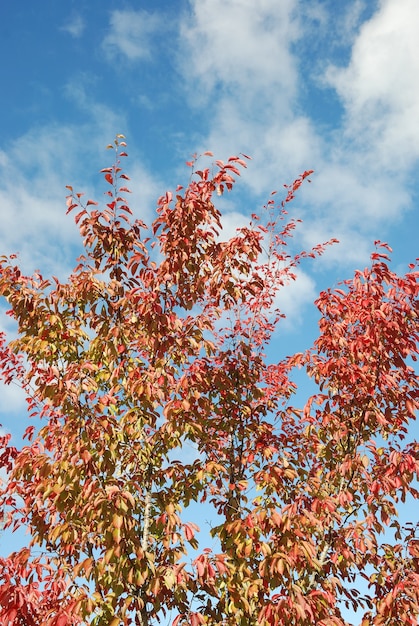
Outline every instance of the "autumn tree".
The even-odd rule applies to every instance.
[[[418,349],[418,273],[414,264],[400,277],[389,268],[389,246],[377,242],[371,265],[337,288],[321,293],[316,303],[320,313],[319,338],[307,352],[270,362],[264,353],[281,319],[281,290],[293,279],[300,260],[321,254],[328,243],[293,256],[287,245],[299,220],[288,219],[287,205],[310,172],[303,172],[277,204],[273,194],[259,219],[256,215],[228,241],[222,239],[221,216],[213,198],[230,191],[248,158],[243,155],[199,169],[195,158],[189,184],[159,198],[152,228],[132,217],[122,160],[126,156],[124,137],[116,137],[114,165],[101,171],[108,185],[103,209],[68,186],[68,212],[75,215],[85,250],[68,280],[23,275],[14,257],[1,259],[0,292],[18,326],[16,339],[1,338],[0,367],[4,382],[19,384],[25,392],[31,419],[24,446],[11,447],[8,435],[0,439],[0,462],[7,477],[0,496],[7,528],[27,527],[30,537],[29,547],[0,560],[0,623],[58,626],[83,623],[97,626],[152,625],[165,617],[175,625],[344,626],[343,605],[359,610],[363,626],[418,624],[419,545],[414,524],[402,527],[397,520],[397,502],[418,496],[419,446],[409,435],[418,405],[418,378],[413,366]],[[293,369],[304,367],[319,389],[301,409],[293,405]],[[206,502],[213,510],[211,550],[189,510],[191,504]]]

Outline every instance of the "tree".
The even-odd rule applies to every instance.
[[[0,613],[3,624],[38,624],[151,625],[168,612],[174,625],[345,625],[341,603],[363,610],[363,625],[416,624],[419,611],[419,543],[413,523],[402,528],[395,515],[398,500],[418,496],[419,445],[407,437],[418,405],[418,378],[413,367],[418,349],[418,272],[414,264],[403,277],[389,270],[388,245],[378,242],[369,267],[335,289],[319,294],[320,334],[312,349],[270,364],[264,352],[282,316],[277,306],[281,289],[291,280],[301,259],[320,255],[328,244],[291,256],[286,246],[298,221],[287,218],[287,205],[310,172],[304,172],[286,191],[286,198],[276,206],[274,195],[268,200],[265,224],[256,216],[229,241],[220,239],[221,218],[212,197],[231,190],[248,157],[234,157],[198,171],[194,157],[190,185],[158,198],[156,218],[150,230],[140,219],[133,220],[125,195],[129,193],[121,161],[126,155],[123,135],[110,146],[116,153],[114,165],[101,171],[109,185],[103,210],[68,187],[68,212],[75,212],[85,250],[67,282],[22,274],[14,258],[1,258],[0,291],[17,323],[17,338],[9,342],[2,336],[0,367],[5,383],[17,382],[26,393],[30,417],[41,420],[39,429],[32,424],[26,431],[27,444],[16,450],[4,436],[0,460],[8,475],[0,498],[9,528],[28,527],[31,539],[29,547],[2,560],[0,576]],[[206,501],[214,508],[214,526],[210,532],[219,547],[213,551],[200,545],[197,525],[187,517],[190,503]],[[319,388],[301,410],[292,406],[292,371],[303,366]],[[370,585],[367,593],[358,591],[360,576]]]

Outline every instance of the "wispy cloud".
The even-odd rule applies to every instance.
[[[131,61],[142,59],[148,59],[152,57],[153,37],[161,27],[161,19],[156,15],[143,10],[115,10],[110,13],[109,27],[109,31],[102,42],[102,46],[107,56],[112,59],[117,56],[121,55]]]
[[[210,121],[200,147],[224,155],[241,151],[249,153],[255,158],[245,181],[255,194],[288,181],[305,169],[315,167],[314,184],[300,195],[296,202],[303,204],[306,224],[301,231],[307,242],[316,243],[311,236],[314,231],[320,241],[334,236],[343,240],[338,252],[329,251],[325,258],[344,265],[366,261],[374,238],[384,235],[390,224],[412,206],[406,181],[419,156],[419,126],[416,119],[419,106],[419,82],[413,78],[419,75],[419,58],[415,51],[419,37],[419,6],[415,0],[381,0],[375,13],[359,27],[368,6],[359,0],[342,13],[333,45],[346,45],[341,66],[329,66],[328,27],[332,18],[321,3],[313,3],[306,21],[302,12],[296,15],[296,2],[265,0],[255,5],[244,0],[235,0],[227,5],[220,0],[191,0],[191,13],[180,29],[181,50],[179,66],[191,92],[199,91],[195,106],[202,106],[204,95]],[[318,36],[320,42],[317,49],[318,66],[313,68],[313,75],[318,77],[317,89],[330,89],[343,111],[339,125],[335,118],[329,128],[326,121],[319,126],[311,112],[303,103],[307,80],[314,80],[303,73],[306,61],[301,58],[298,45],[304,46],[305,36],[312,41]]]
[[[362,23],[368,3],[357,0],[337,18],[327,2],[298,3],[293,0],[260,0],[257,5],[249,0],[190,0],[188,8],[171,27],[174,54],[182,78],[179,89],[197,114],[202,113],[202,126],[192,128],[188,140],[198,152],[209,149],[222,159],[242,151],[253,156],[238,193],[231,195],[224,220],[225,231],[232,234],[245,216],[261,207],[270,190],[294,179],[300,172],[312,167],[316,170],[312,184],[303,188],[289,211],[304,217],[305,223],[295,236],[302,248],[336,236],[342,244],[331,248],[320,263],[347,266],[366,262],[374,239],[384,236],[412,205],[408,179],[419,157],[419,127],[416,120],[419,107],[419,60],[415,52],[419,33],[419,7],[416,0],[382,0],[366,22]],[[118,131],[130,136],[129,112],[91,96],[101,77],[79,73],[68,80],[65,91],[71,105],[81,114],[82,124],[50,124],[32,128],[0,153],[0,199],[3,217],[0,241],[2,253],[20,251],[24,267],[30,272],[37,267],[47,272],[64,273],[75,255],[68,250],[78,239],[77,231],[64,209],[65,184],[71,184],[96,197],[101,179],[86,183],[86,175],[105,166],[103,148]],[[102,43],[110,60],[117,57],[131,68],[154,55],[161,31],[167,28],[164,13],[116,9],[109,14],[109,31]],[[132,204],[136,214],[147,222],[153,218],[154,201],[167,187],[161,176],[174,177],[173,171],[156,176],[138,156],[133,159],[131,144],[129,167],[134,174]],[[329,127],[326,118],[320,126],[303,99],[311,78],[317,80],[316,88],[332,94],[339,110]],[[306,38],[319,39],[313,76],[307,77],[300,49]],[[346,48],[340,64],[330,65],[328,30],[333,21],[332,46],[337,45],[339,32]],[[153,103],[153,89],[144,95]]]
[[[223,90],[227,90],[239,97],[243,106],[243,95],[246,100],[257,98],[260,90],[266,88],[271,89],[279,86],[285,90],[288,98],[295,94],[296,86],[296,59],[290,52],[290,44],[298,39],[300,32],[298,21],[294,14],[295,2],[291,0],[284,0],[280,3],[269,0],[262,0],[256,4],[241,0],[235,0],[227,3],[222,0],[194,0],[191,4],[191,14],[181,23],[180,34],[182,49],[180,58],[184,73],[194,81],[199,80],[201,89],[205,89],[208,93],[220,84]]]
[[[354,43],[349,64],[345,67],[329,67],[324,78],[337,92],[345,108],[345,134],[370,156],[369,165],[378,169],[383,167],[390,171],[398,170],[411,166],[412,162],[419,157],[419,126],[418,122],[419,100],[419,57],[417,53],[419,37],[419,4],[414,0],[382,0],[380,9],[361,29]]]
[[[66,22],[61,28],[62,31],[69,33],[72,37],[76,38],[80,38],[85,30],[86,26],[85,22],[81,16],[82,15],[76,15],[69,18]]]
[[[5,152],[0,149],[0,165],[2,172],[0,183],[0,205],[2,209],[2,227],[0,231],[0,247],[2,254],[19,253],[19,263],[25,272],[31,274],[36,268],[46,275],[53,274],[64,279],[74,266],[77,253],[81,251],[79,233],[72,216],[66,214],[65,198],[67,194],[66,185],[72,185],[77,192],[85,192],[85,199],[92,197],[100,202],[103,198],[104,186],[101,175],[95,175],[101,168],[112,164],[113,154],[104,150],[115,135],[115,129],[126,132],[126,119],[91,97],[85,84],[89,82],[89,77],[78,76],[67,84],[66,92],[85,116],[85,124],[79,125],[53,123],[36,127],[12,141]],[[151,219],[155,201],[162,191],[155,177],[147,171],[139,158],[132,154],[129,164],[129,170],[132,175],[132,208],[145,222]]]
[[[298,107],[299,89],[299,60],[294,50],[305,31],[296,10],[296,2],[288,1],[279,3],[274,0],[265,0],[255,5],[244,0],[236,0],[226,5],[222,0],[193,0],[190,15],[181,25],[180,36],[179,66],[196,106],[205,106],[209,123],[207,136],[203,138],[201,147],[226,156],[240,151],[250,153],[254,159],[250,174],[244,178],[254,193],[266,192],[272,184],[276,186],[307,168],[310,163],[318,162],[319,139],[308,116]]]
[[[1,152],[2,170],[2,181],[0,185],[0,201],[3,216],[0,237],[0,248],[4,254],[18,253],[25,271],[32,273],[35,269],[44,269],[55,261],[57,265],[55,271],[60,271],[68,245],[75,242],[75,230],[65,217],[65,170],[68,176],[72,169],[71,154],[77,146],[72,128],[52,126],[30,131],[17,139],[9,146],[7,154]]]

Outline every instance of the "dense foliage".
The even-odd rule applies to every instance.
[[[1,338],[0,367],[3,380],[23,387],[32,419],[22,448],[11,447],[8,435],[1,439],[0,461],[8,475],[1,496],[7,528],[28,527],[31,536],[27,548],[0,560],[0,612],[2,624],[62,626],[81,623],[98,625],[154,624],[166,614],[175,625],[343,626],[342,606],[359,608],[363,625],[416,624],[419,607],[419,542],[414,524],[401,528],[396,517],[397,502],[413,495],[419,471],[419,446],[409,435],[418,405],[418,378],[413,367],[418,349],[418,272],[413,264],[403,277],[389,270],[387,245],[377,242],[371,266],[336,288],[321,293],[316,303],[321,315],[319,336],[312,349],[271,364],[264,353],[281,318],[280,295],[302,258],[320,255],[328,243],[292,256],[286,246],[298,221],[287,218],[287,205],[310,172],[306,172],[286,189],[286,198],[277,205],[274,194],[264,209],[265,221],[253,214],[251,223],[226,242],[222,239],[220,215],[213,198],[231,190],[248,157],[234,157],[199,171],[194,159],[189,186],[158,198],[156,218],[150,229],[133,215],[125,197],[129,192],[120,162],[126,155],[124,138],[119,135],[111,147],[117,153],[114,165],[102,171],[108,186],[104,209],[69,188],[68,212],[74,213],[86,249],[67,281],[22,275],[14,257],[1,259],[0,292],[18,326],[16,339]],[[319,389],[301,409],[293,407],[293,368],[304,367]],[[204,502],[213,509],[212,549],[206,547],[189,507]]]

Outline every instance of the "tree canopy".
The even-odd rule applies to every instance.
[[[121,134],[109,148],[115,151],[114,164],[102,170],[107,186],[104,207],[68,187],[67,207],[78,225],[85,250],[67,281],[22,273],[14,256],[0,259],[0,293],[18,327],[14,340],[1,335],[0,370],[4,382],[20,384],[26,395],[31,423],[21,446],[12,446],[9,434],[0,438],[0,462],[7,476],[0,493],[6,528],[26,527],[31,535],[27,547],[0,560],[0,614],[2,624],[60,626],[83,623],[96,626],[149,625],[170,619],[173,625],[345,626],[344,606],[358,609],[362,626],[415,625],[419,611],[419,542],[416,523],[402,525],[397,518],[397,503],[418,495],[419,445],[409,434],[418,406],[418,377],[414,367],[418,350],[418,272],[415,263],[401,276],[389,269],[389,245],[377,241],[370,266],[318,296],[319,335],[311,348],[271,363],[265,352],[281,319],[281,291],[294,279],[301,259],[319,256],[332,241],[292,255],[287,244],[299,220],[288,218],[287,206],[311,171],[306,171],[288,187],[279,202],[273,193],[260,216],[256,215],[229,240],[223,240],[217,196],[231,191],[249,157],[242,155],[198,169],[201,158],[192,160],[190,184],[158,198],[156,217],[151,227],[133,216],[127,200],[129,179],[120,163],[127,155]],[[294,406],[294,368],[305,368],[318,390],[300,407]],[[189,507],[204,502],[213,509],[212,549],[204,541]]]

